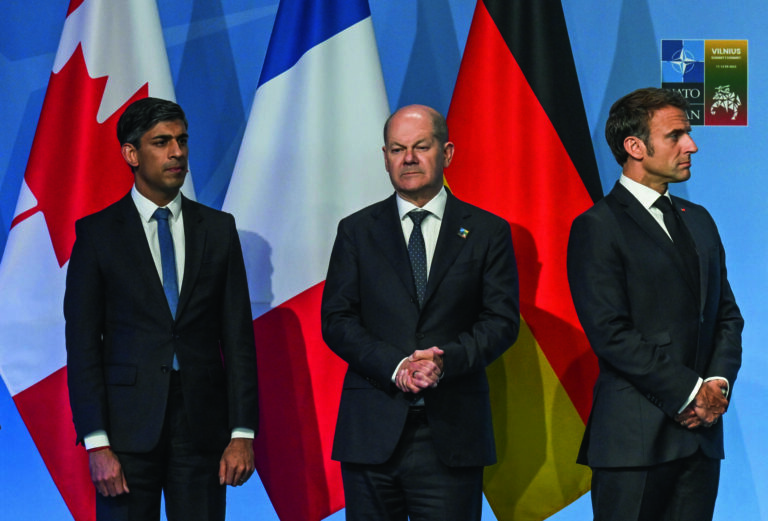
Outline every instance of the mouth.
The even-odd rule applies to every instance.
[[[165,171],[170,173],[173,174],[179,175],[184,174],[188,171],[186,165],[178,165],[176,166],[169,166],[165,168]]]

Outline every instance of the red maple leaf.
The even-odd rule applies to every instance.
[[[38,211],[43,213],[59,265],[63,266],[69,259],[75,238],[75,220],[102,209],[126,194],[132,185],[133,177],[120,152],[120,147],[116,137],[116,127],[119,116],[130,103],[148,95],[148,85],[144,84],[123,106],[100,125],[96,118],[108,77],[91,78],[88,73],[81,46],[79,44],[71,58],[59,72],[51,75],[25,174],[25,181],[37,200],[37,206],[18,215],[11,225],[15,225]]]

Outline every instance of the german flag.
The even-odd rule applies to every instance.
[[[505,355],[488,368],[499,462],[486,470],[484,488],[489,502],[499,520],[542,520],[564,507],[589,490],[590,470],[574,463],[591,405],[591,390],[597,375],[597,364],[575,313],[566,274],[566,250],[571,221],[603,196],[562,8],[559,0],[478,0],[447,120],[457,150],[446,176],[453,192],[460,198],[502,216],[511,224],[519,271],[522,326],[519,340]]]

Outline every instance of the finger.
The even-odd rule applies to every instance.
[[[224,485],[226,481],[226,477],[227,467],[224,459],[223,458],[220,460],[219,471],[219,481],[220,485]]]
[[[130,493],[124,473],[121,470],[120,477],[121,481],[122,489],[124,493]]]
[[[100,494],[105,497],[109,496],[109,492],[105,484],[101,482],[95,484],[96,488],[99,493]]]

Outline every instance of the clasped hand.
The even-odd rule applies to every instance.
[[[445,353],[439,348],[434,346],[424,350],[417,350],[402,362],[395,379],[395,384],[401,391],[405,392],[418,393],[425,389],[436,387],[443,372],[443,362],[442,355]]]
[[[723,380],[719,380],[704,382],[690,405],[674,418],[675,420],[683,426],[689,429],[694,429],[700,427],[711,427],[727,410],[729,402],[724,395],[727,390],[727,383]]]

